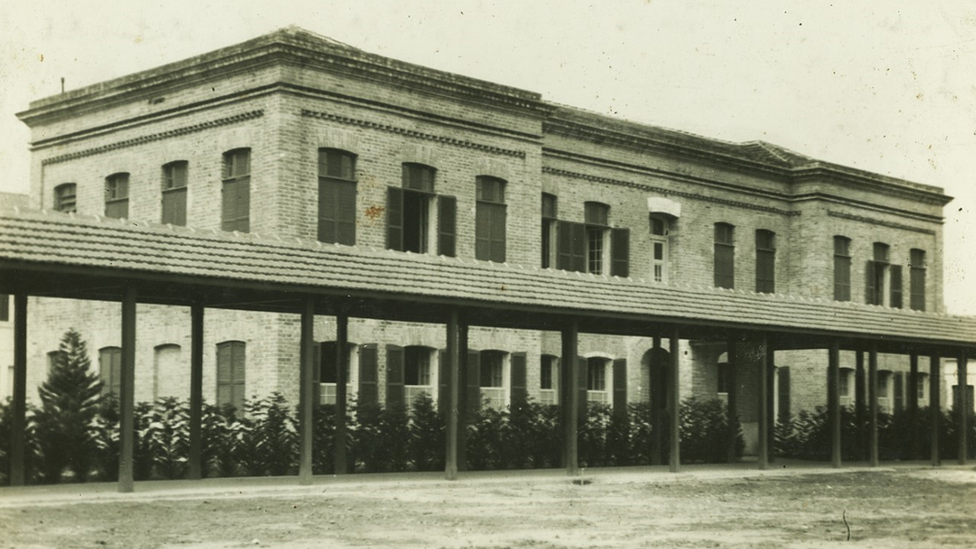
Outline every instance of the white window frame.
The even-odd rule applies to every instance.
[[[353,405],[356,395],[355,389],[358,388],[359,360],[360,346],[355,344],[349,343],[350,350],[349,357],[349,374],[346,385],[346,394],[347,406]],[[320,382],[320,404],[327,405],[332,405],[336,404],[337,390],[337,383],[328,382]]]

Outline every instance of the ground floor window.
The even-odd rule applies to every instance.
[[[231,406],[237,410],[242,411],[245,399],[246,363],[246,343],[241,341],[228,341],[217,344],[217,406]]]
[[[409,346],[404,349],[404,387],[406,403],[411,404],[422,394],[426,394],[436,400],[435,387],[436,389],[435,370],[432,366],[435,350],[431,348],[422,346]]]
[[[318,344],[318,362],[317,397],[315,401],[321,404],[337,404],[337,384],[338,376],[337,355],[336,351],[337,345],[336,341],[329,341]],[[358,363],[358,345],[348,342],[346,350],[346,367],[345,371],[347,404],[355,398],[354,389],[357,385]]]
[[[540,358],[540,403],[547,405],[553,405],[558,404],[558,357],[551,355],[542,355]]]
[[[610,404],[610,393],[607,388],[612,385],[607,380],[612,374],[607,375],[611,363],[610,359],[601,357],[591,357],[586,359],[587,377],[587,401],[605,404]]]
[[[479,368],[481,395],[482,401],[487,403],[488,407],[499,409],[508,405],[506,381],[507,352],[492,350],[487,350],[480,353]]]

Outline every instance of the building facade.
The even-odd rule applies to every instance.
[[[201,233],[234,232],[241,238],[278,239],[478,263],[502,291],[509,268],[562,271],[570,278],[627,278],[658,288],[723,288],[730,293],[759,293],[811,303],[848,302],[909,311],[942,313],[942,208],[951,200],[941,189],[827,163],[763,142],[732,143],[630,122],[547,102],[539,94],[425,68],[371,54],[292,27],[230,48],[34,102],[20,117],[32,130],[31,208],[104,217],[114,223],[171,224]],[[729,353],[748,353],[752,343],[713,339],[682,340],[677,350],[651,337],[580,334],[579,355],[585,362],[587,401],[611,404],[652,401],[671,352],[680,354],[682,394],[708,399],[756,400],[759,373],[728,374]],[[203,372],[205,400],[238,405],[246,398],[280,392],[292,403],[299,399],[299,315],[215,309],[208,313]],[[441,399],[444,330],[427,324],[386,320],[350,319],[348,394],[398,404],[425,392]],[[544,403],[558,403],[560,339],[557,325],[552,332],[471,326],[468,336],[468,387],[490,406],[507,406],[516,390]],[[121,361],[120,314],[117,304],[32,297],[27,386],[42,383],[62,332],[73,326],[83,334],[109,391],[117,388]],[[190,309],[140,304],[135,367],[136,401],[189,394]],[[784,416],[827,403],[827,351],[776,350],[775,413]],[[335,317],[316,317],[318,402],[336,400]],[[879,356],[879,397],[883,411],[905,407],[910,386],[907,356]],[[858,352],[841,351],[840,404],[853,405]],[[755,409],[738,409],[750,450],[758,437]],[[926,373],[919,372],[919,405],[927,405]],[[407,280],[422,260],[402,271]]]

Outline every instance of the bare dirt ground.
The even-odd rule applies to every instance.
[[[83,485],[0,490],[0,547],[33,548],[45,547],[214,548],[263,547],[306,548],[386,547],[407,548],[763,547],[767,548],[862,547],[881,548],[976,547],[976,469],[901,467],[834,471],[814,468],[770,471],[703,469],[673,475],[660,469],[621,469],[586,472],[586,484],[576,484],[558,471],[526,473],[469,475],[454,483],[435,476],[393,475],[343,478],[340,482],[318,477],[314,486],[297,487],[293,478],[138,484],[135,494],[114,494],[114,485]],[[850,542],[843,517],[850,524]]]

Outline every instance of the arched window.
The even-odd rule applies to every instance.
[[[76,211],[76,183],[64,183],[54,187],[54,209],[61,212],[70,213]]]
[[[611,362],[610,358],[600,357],[590,357],[586,359],[587,377],[587,398],[588,402],[595,402],[605,404],[609,404],[611,400],[612,379]]]
[[[755,235],[756,257],[755,276],[756,274],[756,292],[761,293],[775,293],[775,258],[776,252],[775,237],[775,233],[768,230],[761,229],[756,231]]]
[[[162,166],[162,214],[161,223],[179,226],[185,226],[187,222],[187,201],[188,161],[173,161]]]
[[[99,350],[99,366],[100,376],[103,383],[103,394],[110,394],[121,395],[121,348],[117,347],[106,347]]]
[[[735,249],[734,238],[734,226],[727,223],[716,223],[714,226],[714,286],[720,288],[734,288],[735,277],[734,264]]]
[[[851,301],[851,238],[837,235],[833,237],[834,245],[834,300],[839,301]]]
[[[105,216],[111,218],[123,219],[129,216],[129,173],[116,173],[105,178]]]
[[[182,361],[181,346],[174,344],[163,344],[154,348],[154,389],[153,394],[154,398],[165,397],[183,397],[186,393],[189,386],[183,382],[187,379],[188,369]]]
[[[541,355],[540,360],[540,403],[547,405],[555,405],[559,403],[559,393],[558,389],[559,385],[559,357],[552,355]]]
[[[223,182],[222,189],[222,230],[249,232],[250,180],[250,149],[244,148],[230,151],[224,153]]]
[[[501,179],[487,176],[478,176],[476,180],[476,194],[475,255],[476,259],[504,263],[506,259],[506,228],[505,181]]]
[[[336,404],[338,372],[336,348],[336,341],[321,342],[316,348],[318,365],[314,382],[317,386],[315,402],[319,404]],[[354,399],[354,395],[352,389],[358,385],[358,345],[348,342],[345,355],[346,364],[345,377],[347,388],[346,393],[348,402]]]
[[[217,393],[216,398],[218,406],[231,405],[237,410],[242,410],[245,398],[246,360],[246,343],[241,341],[225,341],[217,344]]]
[[[318,219],[318,240],[329,243],[337,243],[347,245],[355,245],[356,235],[356,199],[357,193],[356,170],[356,156],[349,152],[336,149],[320,149],[318,162],[319,186]]]
[[[669,243],[670,221],[666,216],[660,215],[650,215],[650,224],[652,248],[652,276],[654,281],[664,283],[668,282],[668,265]]]

